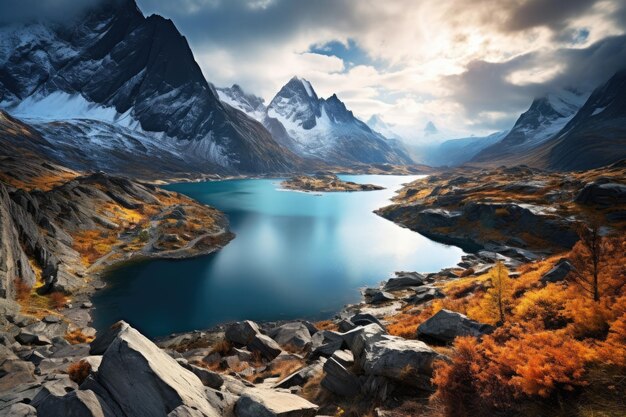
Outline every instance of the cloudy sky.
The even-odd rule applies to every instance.
[[[295,74],[310,80],[320,96],[326,97],[335,92],[363,120],[377,113],[399,133],[408,138],[419,140],[428,121],[432,121],[448,137],[483,134],[510,127],[519,114],[527,108],[534,97],[566,87],[589,90],[605,80],[626,63],[626,0],[221,0],[136,0],[145,15],[156,13],[172,19],[188,40],[208,80],[220,87],[235,83],[269,101],[282,85]],[[11,12],[41,9],[40,0],[20,0],[22,7],[11,7]],[[55,0],[42,3],[52,5],[46,13],[63,10],[63,4],[76,8],[73,0]],[[85,5],[104,0],[81,0]]]

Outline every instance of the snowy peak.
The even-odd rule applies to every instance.
[[[317,118],[321,117],[321,104],[320,100],[309,82],[298,77],[293,77],[288,83],[283,86],[269,104],[268,109],[268,115],[281,121],[287,128],[287,125],[294,125],[306,130],[313,129],[317,123]]]
[[[401,140],[401,138],[398,134],[394,132],[393,127],[384,121],[380,115],[374,114],[368,119],[367,124],[373,131],[377,132],[386,138],[390,139]]]
[[[509,133],[499,142],[486,148],[475,156],[473,160],[479,162],[484,162],[522,155],[550,139],[563,129],[583,105],[589,95],[573,89],[564,89],[559,91],[550,93],[542,97],[535,98],[526,112],[522,113]]]
[[[291,149],[303,156],[321,158],[332,163],[343,164],[359,162],[364,163],[411,163],[410,157],[396,144],[392,143],[379,134],[373,131],[363,122],[357,118],[335,94],[326,99],[319,98],[309,81],[294,76],[274,97],[267,108],[268,121],[281,124],[285,132],[292,140]],[[268,128],[274,133],[274,128]]]
[[[218,94],[221,101],[226,103],[235,108],[242,111],[251,117],[259,121],[263,121],[266,109],[263,99],[253,94],[246,93],[238,84],[234,84],[230,87],[217,89]]]

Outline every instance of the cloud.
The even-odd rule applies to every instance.
[[[512,31],[518,31],[543,26],[558,30],[562,29],[570,18],[578,16],[587,11],[598,1],[596,0],[569,0],[565,1],[543,0],[529,0],[518,5],[518,7],[512,9],[510,16],[506,23],[505,28]]]

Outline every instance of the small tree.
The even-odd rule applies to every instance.
[[[606,248],[604,240],[600,232],[600,226],[595,222],[588,226],[581,224],[578,229],[579,241],[572,250],[570,259],[575,268],[574,272],[572,276],[575,281],[583,290],[591,295],[594,301],[598,302],[600,299],[600,287],[599,276]]]
[[[487,300],[489,303],[498,319],[497,321],[497,325],[501,325],[505,322],[506,316],[506,309],[511,300],[513,291],[508,270],[502,261],[497,261],[494,267],[489,272],[492,286],[487,290]]]

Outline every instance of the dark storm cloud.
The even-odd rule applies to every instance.
[[[365,27],[369,23],[355,12],[355,2],[343,0],[274,0],[253,2],[244,0],[190,0],[183,2],[164,2],[160,0],[139,0],[138,4],[145,13],[160,13],[173,20],[195,44],[209,43],[218,44],[223,47],[233,47],[240,49],[257,44],[261,38],[264,42],[275,42],[282,43],[290,37],[309,32],[320,32],[327,28],[333,28],[334,30],[350,32],[361,26]]]
[[[499,112],[515,114],[516,109],[528,107],[532,99],[563,88],[575,88],[580,91],[589,92],[603,83],[620,69],[626,68],[626,35],[605,38],[586,48],[565,48],[545,54],[539,52],[529,53],[502,63],[493,63],[481,61],[471,62],[463,74],[447,77],[445,82],[454,92],[452,98],[461,104],[470,118],[479,121],[475,126],[493,129],[501,129],[510,127],[512,119],[491,120],[483,115],[489,112]],[[538,66],[551,66],[561,66],[561,70],[548,81],[541,83],[532,83],[520,85],[512,83],[508,78],[514,72]]]
[[[78,15],[82,12],[95,6],[106,0],[4,0],[0,0],[0,24],[5,23],[11,23],[26,22],[38,20],[66,21]]]
[[[510,15],[504,28],[511,31],[519,31],[541,26],[549,27],[554,30],[558,30],[562,29],[567,21],[572,18],[580,15],[592,7],[598,0],[529,0],[516,7],[510,8]]]

